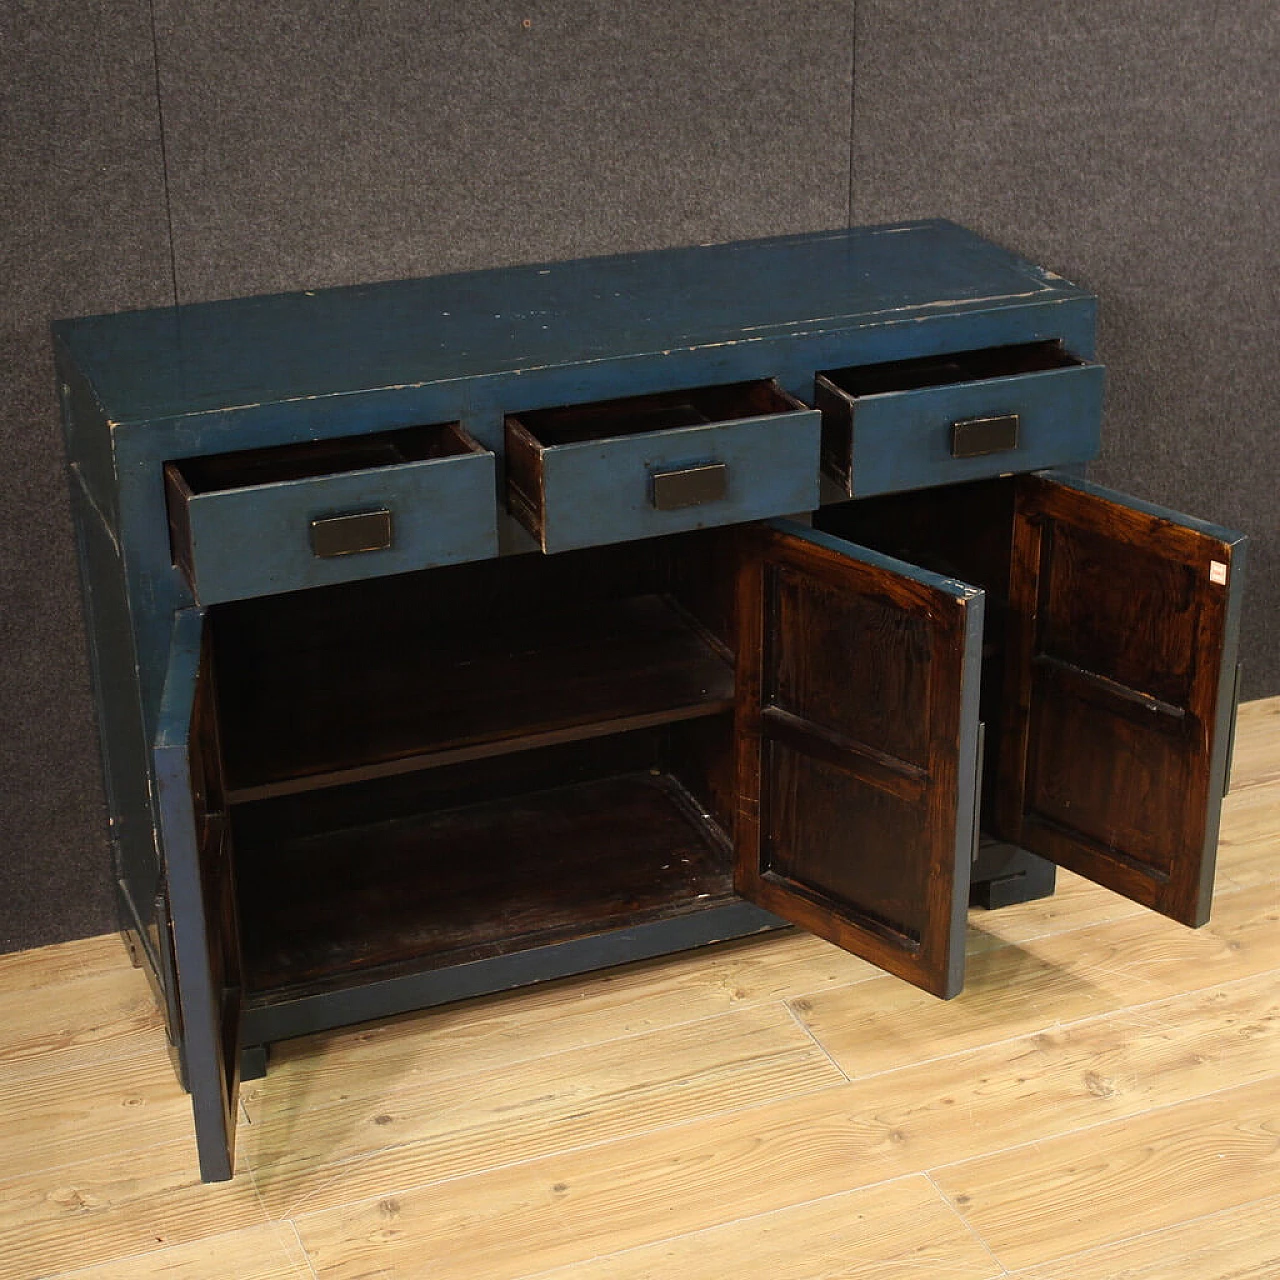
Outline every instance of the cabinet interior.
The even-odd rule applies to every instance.
[[[1012,539],[1016,478],[1003,478],[864,499],[823,508],[815,517],[815,528],[982,589],[985,595],[979,714],[985,728],[981,797],[983,835],[1000,838],[1002,834],[994,828],[1005,700],[1005,677]]]
[[[189,496],[354,471],[462,455],[480,450],[457,423],[423,425],[376,433],[187,458],[165,464],[169,477],[179,477]]]
[[[715,531],[548,557],[519,556],[217,606],[210,611],[225,793],[231,814],[247,988],[251,995],[359,981],[362,974],[441,966],[678,914],[732,899],[732,876],[733,532]]]

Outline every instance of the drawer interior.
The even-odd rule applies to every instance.
[[[468,436],[456,422],[412,427],[369,435],[299,443],[177,460],[166,464],[166,474],[173,473],[189,496],[329,475],[483,452],[482,447]]]
[[[507,422],[540,447],[553,447],[584,442],[791,412],[806,407],[781,389],[772,379],[745,382],[531,411],[509,416]]]
[[[856,397],[915,390],[1079,366],[1085,362],[1066,351],[1058,341],[1046,341],[943,354],[825,371],[820,375],[849,397]]]

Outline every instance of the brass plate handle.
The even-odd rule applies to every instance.
[[[956,458],[971,458],[1011,450],[1017,447],[1019,432],[1019,416],[1015,414],[972,419],[953,422],[951,430],[951,455]]]
[[[708,503],[724,498],[727,491],[727,464],[720,462],[705,462],[650,472],[650,501],[656,510],[673,510]]]
[[[329,558],[388,549],[393,543],[393,524],[391,511],[384,509],[313,519],[310,525],[310,540],[313,553],[317,558]]]

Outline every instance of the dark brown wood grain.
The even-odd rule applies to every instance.
[[[982,589],[985,595],[980,716],[987,727],[981,805],[983,828],[1000,837],[996,796],[1005,699],[1004,670],[1016,477],[1005,477],[900,494],[885,495],[829,506],[816,513],[814,526],[846,539]]]
[[[178,464],[170,462],[164,465],[166,504],[172,562],[182,570],[189,583],[194,581],[194,569],[192,551],[189,504],[193,493]]]
[[[925,356],[902,360],[855,366],[826,372],[822,375],[847,394],[853,397],[925,388],[1042,371],[1078,365],[1082,362],[1053,340]]]
[[[967,598],[957,598],[920,581],[779,529],[762,529],[739,577],[737,887],[747,898],[939,995],[958,991],[960,940],[953,928],[958,880],[956,819]]]
[[[255,993],[356,982],[374,970],[444,966],[691,911],[732,900],[731,854],[675,779],[654,770],[533,792],[290,840],[280,832],[263,848],[242,837],[245,957],[249,988]]]
[[[517,417],[507,416],[504,427],[505,445],[504,459],[505,471],[505,490],[508,509],[541,545],[544,520],[543,447]]]
[[[645,595],[530,619],[514,618],[506,629],[479,635],[470,630],[404,634],[370,633],[365,644],[318,649],[271,669],[242,674],[235,705],[239,714],[226,732],[233,799],[245,800],[511,750],[722,712],[733,706],[733,670],[661,595]]]
[[[732,658],[704,624],[666,594],[674,570],[717,552],[717,540],[694,536],[553,557],[519,557],[224,606],[214,612],[228,776],[233,799],[243,801],[564,741],[720,713],[732,706]]]
[[[1214,535],[1045,478],[1021,477],[1014,525],[1005,739],[1001,750],[1000,827],[1016,843],[1186,924],[1202,924],[1208,915],[1215,834],[1207,830],[1211,765],[1233,547]],[[1211,580],[1214,561],[1225,581]]]
[[[181,474],[191,494],[197,494],[403,464],[484,451],[456,422],[409,427],[398,430],[188,458],[166,464]]]

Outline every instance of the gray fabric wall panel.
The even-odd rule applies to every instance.
[[[1280,473],[1276,234],[1280,5],[1274,0],[1210,6],[1142,0],[1079,7],[1039,0],[818,0],[814,4],[534,5],[424,5],[395,0],[210,5],[154,0],[156,48],[147,0],[13,0],[0,16],[0,82],[7,153],[0,174],[0,358],[6,405],[0,436],[8,461],[0,488],[0,951],[113,928],[99,769],[46,325],[55,316],[228,295],[936,214],[954,217],[1096,289],[1102,300],[1101,354],[1111,368],[1106,454],[1094,473],[1105,482],[1236,525],[1254,535],[1246,620],[1249,697],[1280,691],[1280,537],[1274,492]],[[851,65],[856,35],[857,71],[850,145]]]
[[[1109,367],[1104,453],[1091,473],[1102,482],[1234,526],[1252,535],[1243,640],[1247,698],[1280,691],[1280,528],[1275,491],[1280,479],[1280,322],[1276,211],[1280,204],[1280,6],[1271,0],[1212,6],[1154,0],[1072,7],[1045,0],[944,0],[924,6],[899,0],[858,0],[851,218],[857,222],[935,215],[952,217],[1094,289],[1101,296],[1100,357]]]
[[[0,27],[0,79],[5,154],[0,169],[0,358],[5,412],[0,418],[0,511],[0,778],[0,952],[114,927],[102,792],[48,325],[58,315],[166,303],[172,295],[148,10],[146,3],[49,3],[6,5]]]
[[[157,0],[158,39],[180,297],[186,300],[845,225],[847,202],[852,10],[846,0],[780,8],[766,0],[727,4],[474,4],[431,7],[399,0],[339,6],[324,0],[265,6],[242,0],[212,7]]]

